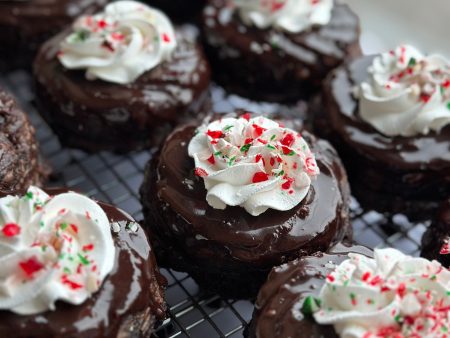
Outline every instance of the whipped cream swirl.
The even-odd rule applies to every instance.
[[[253,216],[257,216],[269,209],[279,210],[283,211],[292,209],[304,199],[310,188],[312,178],[320,173],[314,155],[310,150],[308,145],[298,132],[284,127],[275,121],[262,117],[251,118],[248,113],[239,118],[224,118],[202,126],[191,141],[188,148],[189,155],[195,159],[195,174],[203,178],[207,194],[206,198],[209,205],[217,209],[224,209],[228,206],[241,206]]]
[[[131,83],[144,73],[159,65],[164,61],[169,60],[177,45],[173,26],[167,17],[160,11],[135,1],[117,1],[106,6],[104,12],[91,16],[84,16],[76,20],[73,26],[73,33],[64,39],[60,45],[60,50],[58,57],[63,66],[69,69],[86,69],[86,77],[92,80],[97,78],[106,81],[121,84]]]
[[[254,25],[259,28],[264,29],[270,27],[277,28],[292,33],[298,33],[307,29],[314,25],[326,25],[330,21],[334,4],[334,0],[231,0],[232,6],[236,8],[242,20],[248,25]]]
[[[421,134],[427,134],[431,131],[439,132],[442,128],[450,123],[450,62],[440,55],[425,56],[413,47],[405,45],[375,58],[369,70],[370,78],[361,84],[359,96],[360,116],[380,132],[388,136],[402,136],[409,137]]]
[[[70,192],[50,197],[43,191],[31,186],[23,197],[9,195],[0,199],[0,309],[23,315],[37,314],[49,310],[55,310],[55,301],[59,300],[77,305],[82,303],[98,290],[103,280],[113,269],[115,253],[115,248],[111,234],[109,221],[105,213],[97,203],[82,195]]]
[[[430,338],[441,337],[448,329],[450,325],[450,272],[435,260],[431,262],[425,259],[407,256],[394,249],[383,249],[374,251],[374,260],[359,254],[349,254],[349,259],[340,264],[334,271],[327,276],[326,283],[320,292],[321,309],[313,315],[318,324],[333,325],[337,333],[343,338],[412,337]]]

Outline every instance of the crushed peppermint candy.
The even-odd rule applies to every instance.
[[[282,124],[264,117],[252,117],[248,112],[237,118],[225,118],[215,121],[199,128],[188,146],[189,155],[195,159],[194,175],[204,179],[209,192],[207,198],[209,204],[213,207],[223,209],[226,204],[231,206],[240,205],[247,209],[251,214],[256,215],[270,208],[281,210],[289,210],[300,202],[305,196],[313,179],[319,174],[319,169],[314,156],[303,136],[297,131],[287,128]],[[274,201],[268,196],[258,202],[253,200],[252,205],[258,207],[249,211],[245,204],[246,200],[262,197],[261,190],[265,191],[272,190],[273,194],[282,196],[283,202]],[[227,197],[221,194],[228,194],[234,190],[236,195]],[[230,189],[225,189],[225,185],[229,185]],[[248,194],[248,198],[242,197]]]
[[[351,337],[374,338],[424,338],[445,337],[450,327],[450,272],[436,261],[429,261],[425,259],[407,256],[394,249],[375,250],[374,259],[358,254],[349,254],[349,258],[338,266],[327,276],[326,281],[315,304],[320,304],[319,308],[315,310],[313,315],[318,324],[333,325],[338,334],[344,333]]]

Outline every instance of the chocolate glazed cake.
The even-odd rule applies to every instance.
[[[447,199],[441,206],[434,221],[425,233],[422,239],[422,247],[421,256],[431,260],[436,260],[446,267],[450,269],[450,199]]]
[[[57,302],[55,311],[48,311],[34,315],[20,315],[7,311],[1,311],[0,328],[0,336],[5,337],[35,338],[80,337],[115,337],[119,338],[132,337],[149,337],[155,326],[165,318],[166,310],[164,299],[165,278],[160,274],[152,249],[142,228],[134,219],[123,211],[109,204],[98,202],[106,214],[111,223],[111,231],[115,247],[114,267],[110,274],[106,277],[100,289],[80,305],[74,305],[62,302]],[[66,189],[53,189],[46,189],[47,194],[55,195],[67,192]],[[1,197],[7,195],[2,192]]]
[[[407,213],[412,218],[428,218],[431,210],[437,208],[439,202],[450,194],[450,126],[445,127],[438,133],[432,130],[426,135],[407,137],[400,136],[390,137],[383,135],[362,119],[359,113],[358,99],[354,97],[355,88],[368,78],[368,68],[375,57],[367,56],[356,60],[336,70],[325,82],[321,111],[322,115],[317,117],[315,129],[318,134],[331,140],[336,146],[347,168],[353,193],[366,208],[373,208],[380,211]]]
[[[18,106],[14,98],[0,88],[0,149],[1,153],[0,164],[0,189],[13,191],[27,188],[31,184],[38,185],[42,185],[46,179],[49,173],[49,169],[40,162],[37,142],[35,138],[35,130],[28,120],[27,116]]]
[[[8,66],[18,66],[31,67],[32,59],[40,44],[52,35],[55,34],[67,25],[71,23],[74,18],[84,13],[91,13],[103,7],[107,2],[107,0],[28,0],[25,1],[17,0],[15,1],[0,1],[0,57],[7,62]]]
[[[323,26],[315,25],[308,29],[297,33],[291,33],[269,27],[264,29],[245,24],[227,0],[210,0],[203,13],[203,28],[207,54],[210,59],[216,80],[231,91],[244,96],[265,101],[292,101],[307,97],[313,92],[318,90],[322,81],[329,71],[338,66],[345,60],[360,55],[359,38],[360,31],[358,18],[347,5],[337,4],[333,8],[330,22]]]
[[[98,80],[87,80],[83,70],[69,70],[64,68],[57,58],[60,43],[70,32],[64,32],[45,43],[41,49],[34,63],[37,96],[40,112],[65,145],[76,147],[89,151],[110,150],[121,152],[145,148],[159,144],[175,125],[186,120],[203,117],[210,106],[209,88],[210,72],[209,66],[200,47],[192,37],[180,31],[177,35],[177,46],[170,61],[164,62],[153,69],[146,72],[131,84],[124,85]]]
[[[146,167],[144,181],[140,190],[146,224],[151,236],[160,264],[174,269],[188,272],[203,288],[217,292],[227,297],[251,297],[255,295],[272,267],[288,261],[300,256],[327,249],[350,233],[348,204],[349,190],[345,171],[335,151],[327,142],[317,139],[306,131],[301,134],[309,145],[312,152],[316,154],[316,159],[320,172],[302,201],[292,209],[287,211],[269,210],[256,217],[248,213],[244,208],[227,206],[225,211],[213,208],[206,202],[206,191],[202,179],[194,174],[194,161],[188,155],[187,147],[196,130],[194,125],[186,125],[175,130],[168,138],[159,152]]]
[[[250,338],[286,338],[291,337],[324,338],[339,338],[332,325],[318,325],[312,317],[306,316],[302,313],[302,306],[305,299],[309,296],[317,297],[325,281],[326,276],[333,270],[334,266],[338,265],[348,258],[348,253],[352,252],[372,257],[372,251],[362,246],[348,246],[339,244],[326,253],[320,253],[298,259],[273,269],[258,295],[252,320],[245,335]]]

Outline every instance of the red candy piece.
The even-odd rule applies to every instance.
[[[294,179],[292,178],[287,178],[286,183],[285,181],[282,185],[282,189],[287,190],[289,190],[291,188],[292,184],[294,181]]]
[[[73,290],[75,290],[79,289],[83,287],[84,286],[80,284],[72,281],[68,279],[69,278],[65,275],[64,274],[61,278],[61,282],[66,285]]]
[[[222,137],[223,136],[223,132],[221,131],[214,131],[208,130],[207,133],[207,135],[214,139],[217,139]]]
[[[266,173],[262,172],[258,172],[256,173],[255,173],[252,179],[253,184],[254,183],[257,183],[267,181],[269,177],[268,176]]]
[[[266,129],[256,124],[253,124],[252,127],[254,128],[255,132],[255,133],[257,136],[261,136],[264,131],[266,131]]]
[[[6,237],[13,237],[19,234],[20,234],[21,230],[20,226],[18,224],[14,223],[9,223],[5,224],[2,230],[3,235]]]
[[[204,169],[200,168],[196,168],[194,173],[195,173],[196,176],[201,177],[207,177],[208,175],[206,171]]]
[[[93,244],[89,244],[82,247],[83,252],[84,251],[92,251],[94,249],[94,245]]]
[[[283,145],[289,147],[294,143],[295,139],[294,135],[291,133],[288,134],[279,142]]]
[[[34,274],[44,268],[44,266],[41,262],[40,263],[34,255],[33,257],[32,257],[25,261],[19,262],[19,265],[22,270],[29,278],[33,277]]]
[[[170,37],[167,35],[169,34],[163,33],[162,36],[163,41],[167,43],[171,41]]]
[[[246,113],[242,115],[241,118],[245,119],[245,120],[249,121],[251,117],[251,114],[250,113]]]
[[[210,163],[213,164],[215,164],[215,158],[213,154],[206,160]]]
[[[287,155],[291,153],[291,149],[285,146],[282,146],[282,151],[284,155]]]
[[[78,233],[78,227],[74,224],[70,224],[70,226],[75,233]]]

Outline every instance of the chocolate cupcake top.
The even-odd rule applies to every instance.
[[[412,46],[405,45],[376,57],[368,70],[369,74],[369,79],[361,84],[359,96],[360,101],[359,112],[362,118],[381,133],[388,136],[402,136],[409,137],[432,132],[439,133],[441,129],[450,124],[450,62],[440,55],[425,56]]]
[[[29,337],[44,337],[65,335],[98,337],[115,336],[133,331],[129,321],[136,320],[136,327],[139,331],[146,315],[150,325],[164,317],[165,310],[162,295],[163,278],[159,274],[146,237],[139,225],[129,216],[114,207],[102,203],[98,204],[85,196],[76,193],[58,190],[50,190],[54,197],[35,187],[30,187],[24,196],[5,195],[0,199],[1,221],[0,243],[2,267],[0,305],[1,312],[0,333],[6,336]]]
[[[401,46],[395,50],[378,56],[362,57],[335,71],[325,84],[326,96],[333,129],[354,149],[365,156],[378,161],[380,165],[401,170],[420,170],[427,169],[445,172],[450,166],[450,99],[449,64],[443,57],[437,56],[425,57],[411,46]]]
[[[264,29],[269,27],[273,27],[291,33],[298,33],[309,28],[314,25],[323,25],[328,24],[331,18],[332,11],[334,4],[334,0],[264,0],[230,0],[230,6],[235,8],[243,21],[248,25],[253,25],[259,28]]]
[[[437,262],[408,256],[395,249],[375,249],[373,259],[362,255],[352,254],[326,277],[326,282],[319,295],[320,307],[313,315],[316,322],[321,325],[332,325],[340,337],[382,337],[400,335],[408,337],[423,337],[430,338],[439,336],[443,333],[447,332],[450,325],[450,319],[448,315],[450,307],[450,272]]]
[[[106,6],[104,11],[93,16],[84,16],[77,19],[73,25],[73,32],[61,42],[58,57],[61,63],[68,69],[86,69],[86,78],[91,79],[101,79],[108,82],[123,84],[132,83],[141,75],[165,61],[170,59],[177,45],[174,28],[168,18],[160,11],[135,1],[117,1]]]
[[[209,205],[216,209],[225,209],[227,205],[244,207],[247,212],[256,217],[269,209],[285,211],[293,208],[299,204],[307,195],[311,185],[311,179],[315,179],[319,172],[315,157],[301,134],[279,123],[264,117],[251,118],[248,113],[238,118],[231,117],[218,120],[197,129],[196,134],[189,143],[188,152],[195,162],[195,174],[203,179],[207,192],[206,199]]]
[[[31,315],[55,309],[55,302],[59,300],[76,305],[83,303],[94,293],[98,291],[105,278],[113,269],[115,249],[107,216],[98,204],[84,196],[70,192],[58,195],[52,198],[38,188],[30,187],[24,197],[9,195],[0,199],[0,211],[3,223],[1,240],[3,268],[3,277],[0,283],[4,289],[3,297],[0,298],[0,309],[7,310],[23,315]]]
[[[186,255],[194,257],[216,257],[240,264],[252,263],[254,267],[267,268],[306,253],[324,250],[344,237],[348,229],[348,208],[349,190],[345,172],[334,150],[327,142],[318,140],[306,131],[292,131],[273,121],[244,114],[241,118],[223,119],[200,128],[190,125],[180,127],[169,136],[160,152],[147,168],[145,180],[141,188],[145,210],[149,211],[149,225],[154,233],[166,240],[185,242]],[[238,116],[247,112],[237,111]],[[195,160],[189,157],[189,151]]]
[[[321,80],[331,68],[338,66],[349,54],[353,56],[360,55],[358,43],[359,35],[359,22],[357,17],[345,4],[336,4],[332,1],[326,0],[315,1],[291,0],[276,1],[242,0],[229,2],[225,0],[211,0],[204,11],[204,23],[210,35],[209,42],[213,45],[228,44],[235,47],[239,50],[231,48],[223,50],[226,55],[234,56],[236,52],[244,54],[254,54],[266,59],[269,64],[273,65],[273,70],[284,69],[284,65],[295,61],[297,65],[291,65],[291,71],[299,72],[298,77],[306,79],[317,76],[317,81]],[[302,65],[304,69],[299,69],[298,65]]]
[[[303,258],[274,269],[260,292],[256,306],[257,310],[252,325],[256,337],[295,337],[300,332],[306,337],[350,337],[354,338],[383,337],[437,337],[447,330],[450,324],[448,316],[450,283],[450,272],[435,261],[431,262],[424,259],[407,256],[394,249],[385,249],[375,250],[373,259],[368,250],[347,248],[347,253],[342,247],[325,254]]]

